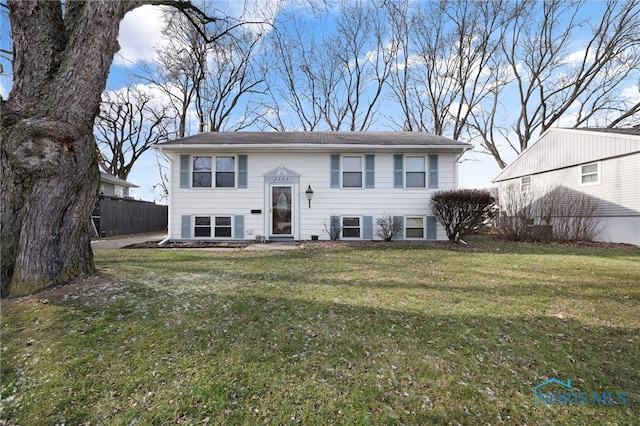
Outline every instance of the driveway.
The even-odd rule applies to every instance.
[[[147,234],[141,235],[124,236],[119,238],[113,237],[97,240],[93,240],[91,243],[93,250],[120,249],[130,245],[148,242],[160,242],[168,236],[165,234]],[[243,248],[237,248],[233,249],[225,248],[189,248],[189,250],[205,250],[214,251],[237,250],[293,250],[302,248],[304,245],[303,243],[289,242],[271,242],[269,243],[261,243],[251,244]]]
[[[119,237],[113,237],[96,240],[92,240],[91,245],[93,250],[110,249],[119,249],[130,245],[153,241],[159,242],[166,238],[167,234],[145,234],[143,235],[135,235]]]

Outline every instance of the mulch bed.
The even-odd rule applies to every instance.
[[[432,248],[468,252],[503,252],[503,248],[488,245],[456,243],[451,243],[446,241],[432,242],[406,241],[341,241],[309,241],[299,242],[301,248],[307,247],[330,248],[365,248],[369,247],[402,248],[412,247],[421,248]],[[182,249],[197,248],[218,248],[241,249],[253,244],[259,244],[254,242],[214,242],[202,241],[180,242],[169,242],[160,247],[157,242],[152,241],[126,246],[125,249],[155,249],[178,248]],[[497,236],[489,235],[481,237],[489,241],[525,245],[559,247],[591,247],[630,250],[638,250],[637,246],[626,244],[594,242],[550,242],[528,241],[513,242]],[[262,244],[273,244],[267,242]]]
[[[126,249],[155,249],[178,248],[245,248],[253,243],[248,242],[208,242],[204,241],[182,242],[168,242],[162,246],[158,246],[158,242],[153,241],[135,244],[124,247]]]

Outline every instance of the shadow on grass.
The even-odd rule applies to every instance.
[[[254,288],[221,288],[206,283],[180,290],[161,282],[110,276],[97,285],[69,287],[67,292],[10,306],[3,324],[4,369],[25,378],[16,392],[21,398],[11,415],[24,425],[51,418],[71,424],[87,422],[94,424],[160,424],[178,422],[192,424],[391,424],[471,424],[610,423],[630,424],[637,415],[640,364],[636,356],[640,349],[638,329],[588,325],[574,320],[535,315],[510,315],[444,314],[425,303],[421,312],[387,306],[397,302],[378,300],[375,306],[318,300],[321,295],[295,293],[296,285],[281,285],[264,279]],[[625,406],[533,406],[532,387],[552,377],[570,381],[578,391],[629,392]]]

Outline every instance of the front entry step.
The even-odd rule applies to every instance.
[[[268,241],[273,242],[291,242],[295,241],[293,237],[294,236],[270,236]]]

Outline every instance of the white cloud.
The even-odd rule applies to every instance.
[[[115,65],[128,66],[145,61],[150,61],[156,59],[156,49],[167,43],[167,39],[163,37],[161,30],[163,25],[163,7],[149,5],[145,5],[128,13],[120,24],[119,41],[121,48],[114,60]],[[277,0],[255,0],[247,2],[231,1],[218,1],[208,4],[217,10],[219,14],[249,22],[273,22],[281,9],[282,3]],[[243,27],[258,32],[269,31],[272,27],[268,25],[254,24]]]
[[[7,75],[3,75],[1,76],[0,77],[0,95],[3,99],[7,99],[11,90],[13,83],[11,76]]]
[[[120,24],[119,42],[121,47],[120,51],[116,55],[114,62],[119,65],[129,65],[145,61],[153,60],[156,55],[155,48],[163,43],[163,39],[161,31],[163,23],[163,11],[162,7],[145,5],[128,13]]]
[[[623,99],[629,101],[627,102],[636,103],[640,102],[640,89],[639,85],[634,85],[629,87],[628,87],[622,91],[622,95]]]

